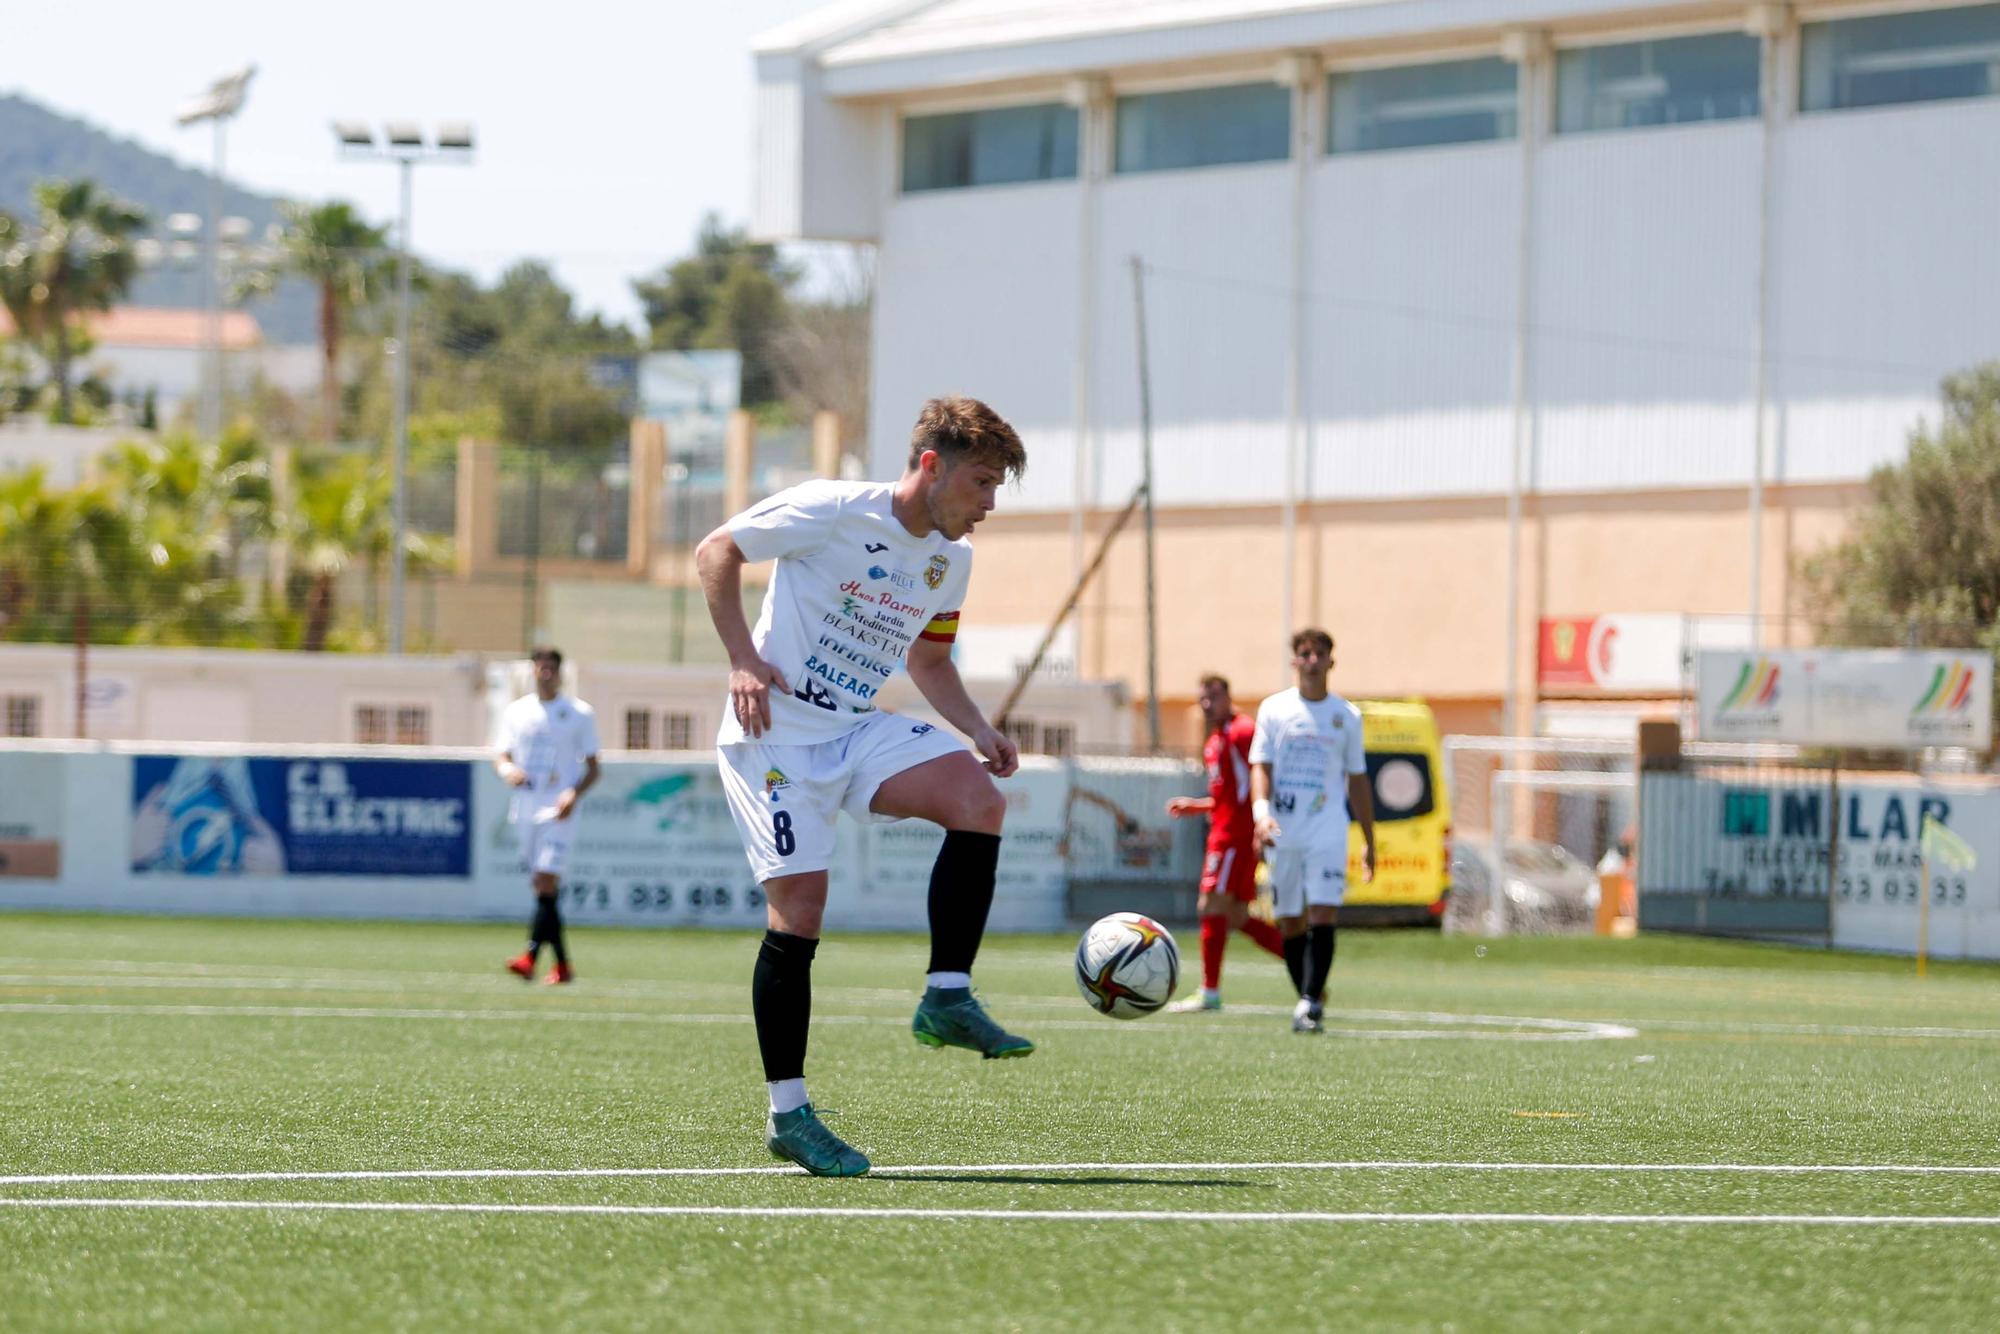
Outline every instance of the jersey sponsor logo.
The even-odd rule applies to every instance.
[[[790,781],[779,768],[773,767],[768,769],[764,778],[764,787],[767,798],[774,803],[781,800],[779,794],[780,790],[790,787]]]
[[[837,712],[839,707],[828,690],[815,681],[808,681],[794,691],[795,697],[822,709]]]
[[[895,668],[877,662],[853,647],[830,635],[824,634],[818,637],[820,647],[864,669],[887,679],[893,675]]]
[[[934,725],[927,723],[919,723],[912,726],[911,731],[912,735],[924,735],[934,730]]]
[[[840,667],[822,660],[816,654],[808,657],[805,666],[806,671],[818,676],[835,687],[864,700],[872,698],[878,687],[850,674]]]
[[[876,581],[888,581],[892,586],[913,592],[917,586],[916,578],[901,570],[893,570],[877,565],[870,567],[867,572],[869,579]]]
[[[936,590],[941,586],[949,567],[949,558],[940,553],[932,555],[924,575],[924,582],[929,589]]]
[[[897,614],[896,624],[904,624],[900,617],[922,617],[926,614],[924,608],[913,604],[902,603],[891,595],[885,593],[873,599],[880,615]]]
[[[822,623],[850,637],[863,646],[885,651],[900,659],[911,638],[899,620],[893,625],[883,623],[885,619],[851,614],[845,618],[839,613],[830,612],[822,614]]]
[[[878,554],[887,549],[887,543],[868,543],[864,545],[864,550],[870,554]]]

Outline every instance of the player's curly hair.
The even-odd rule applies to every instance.
[[[1291,649],[1295,654],[1300,652],[1309,644],[1317,645],[1322,651],[1330,654],[1334,648],[1334,639],[1328,631],[1313,627],[1298,630],[1291,638]]]
[[[1232,688],[1227,678],[1215,672],[1207,672],[1200,676],[1198,681],[1199,687],[1206,688],[1213,686],[1218,687],[1227,693]]]
[[[931,399],[924,404],[912,434],[909,467],[916,468],[924,451],[937,451],[947,471],[968,460],[991,464],[1016,481],[1025,473],[1026,450],[1014,428],[983,402],[965,396],[951,395]]]

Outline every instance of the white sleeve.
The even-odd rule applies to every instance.
[[[578,733],[578,758],[585,759],[598,756],[600,752],[600,743],[598,729],[594,710],[586,709],[578,709],[579,725]]]
[[[1350,710],[1350,720],[1349,735],[1347,739],[1346,772],[1350,775],[1363,774],[1367,772],[1363,723],[1359,710]]]
[[[1265,704],[1260,704],[1249,752],[1249,761],[1253,764],[1269,764],[1274,762],[1274,748],[1269,734]]]
[[[515,754],[519,741],[515,734],[513,708],[510,706],[502,713],[494,744],[496,754]]]
[[[730,519],[728,526],[732,537],[748,561],[755,563],[790,556],[807,554],[822,547],[829,538],[840,510],[841,494],[838,488],[824,481],[812,481],[782,491]]]

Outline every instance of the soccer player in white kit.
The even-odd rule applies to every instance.
[[[513,701],[503,713],[494,766],[502,779],[515,789],[509,811],[523,850],[536,901],[527,949],[504,965],[521,978],[531,981],[542,944],[551,946],[556,963],[544,982],[566,985],[574,978],[563,935],[558,898],[560,877],[566,866],[575,828],[572,818],[578,800],[599,779],[599,741],[594,712],[587,703],[561,693],[561,653],[543,646],[531,654],[535,676],[535,692]]]
[[[1252,767],[1252,804],[1257,845],[1269,851],[1274,905],[1289,970],[1300,995],[1291,1025],[1296,1033],[1321,1033],[1324,992],[1334,959],[1337,912],[1346,891],[1350,815],[1361,824],[1364,840],[1363,881],[1373,879],[1375,864],[1374,810],[1367,776],[1360,711],[1346,699],[1328,692],[1327,678],[1333,664],[1333,638],[1323,629],[1302,629],[1291,639],[1297,686],[1266,698],[1259,708],[1249,756]]]
[[[932,943],[926,989],[911,1024],[918,1043],[974,1049],[987,1058],[1027,1056],[1034,1045],[995,1024],[970,992],[970,973],[992,901],[1005,802],[993,781],[1018,769],[1016,749],[969,698],[950,655],[971,566],[970,530],[994,508],[998,485],[1025,468],[1025,450],[1014,430],[985,404],[951,396],[923,405],[905,472],[894,484],[818,480],[787,490],[734,517],[699,544],[697,562],[708,607],[730,660],[729,703],[717,740],[720,775],[751,866],[766,893],[768,927],[752,975],[752,1006],[769,1098],[766,1147],[816,1175],[853,1176],[868,1171],[868,1159],[825,1127],[805,1093],[804,1066],[811,1007],[810,972],[819,941],[838,812],[864,822],[922,818],[946,829],[928,889]],[[878,692],[899,668],[979,753],[934,726],[877,709]],[[741,567],[776,560],[754,633],[741,612]]]

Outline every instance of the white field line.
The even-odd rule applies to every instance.
[[[2000,1029],[1926,1026],[1836,1025],[1749,1022],[1744,1021],[1664,1020],[1645,1022],[1647,1027],[1664,1030],[1698,1032],[1761,1033],[1785,1035],[1822,1035],[1975,1039],[1985,1040],[2000,1039]]]
[[[103,972],[61,974],[28,972],[0,974],[0,986],[131,990],[279,990],[384,993],[438,986],[462,993],[466,986],[493,982],[497,971],[374,973],[362,969],[302,968],[248,964],[213,965],[159,961],[76,959],[65,962]],[[1327,1015],[1351,1020],[1544,1029],[1552,1035],[1509,1034],[1517,1040],[1595,1040],[1635,1036],[1645,1030],[1703,1033],[1766,1033],[1783,1035],[2000,1040],[2000,1028],[1911,1025],[1780,1023],[1694,1019],[1610,1019],[1593,1021],[1330,1007]],[[628,981],[589,983],[590,996],[717,999],[739,995],[742,988],[729,984]],[[909,1005],[918,994],[914,988],[817,986],[820,997]],[[296,1017],[477,1017],[457,1010],[316,1010],[300,1006],[286,1012]],[[1178,1027],[1217,1029],[1233,1017],[1290,1016],[1291,1006],[1233,1003],[1224,1011]],[[1345,1030],[1331,1030],[1335,1035],[1386,1040],[1496,1036],[1455,1031]],[[1057,997],[1010,997],[1008,1008],[1054,1011],[1073,1007]],[[506,1012],[506,1017],[574,1017],[539,1010]],[[612,1016],[612,1022],[670,1022],[655,1016]],[[742,1022],[726,1016],[689,1016],[683,1022]],[[20,956],[0,956],[0,965],[49,962]],[[228,1007],[202,1007],[185,1013],[231,1012]],[[1649,971],[1672,974],[1703,971],[1660,967]],[[872,1022],[857,1015],[827,1022]],[[1072,1025],[1085,1030],[1102,1027],[1092,1020]],[[245,1007],[245,1013],[276,1013]]]
[[[174,1004],[37,1001],[0,1002],[0,1013],[50,1016],[67,1013],[179,1017],[233,1016],[237,1017],[481,1021],[548,1021],[651,1024],[750,1024],[753,1017],[745,1013],[675,1013],[549,1009],[496,1009]],[[1459,1023],[1465,1028],[1361,1029],[1329,1028],[1332,1036],[1387,1041],[1466,1039],[1502,1041],[1581,1041],[1636,1038],[1637,1030],[1617,1025],[1563,1019],[1411,1013],[1398,1015],[1416,1022]],[[1029,1025],[1037,1030],[1201,1034],[1241,1033],[1244,1029],[1202,1025],[1126,1025],[1100,1020],[1036,1020]],[[907,1026],[902,1016],[818,1015],[812,1021],[817,1025]]]
[[[1175,1173],[1235,1171],[1547,1173],[1643,1173],[1666,1174],[2000,1176],[2000,1165],[1677,1163],[1584,1163],[1392,1160],[1331,1160],[1327,1161],[1096,1162],[877,1165],[870,1175],[889,1180],[899,1176],[968,1175],[1002,1172],[1130,1172]],[[416,1169],[179,1173],[99,1173],[0,1176],[0,1186],[304,1181],[637,1178],[699,1178],[803,1175],[800,1169],[787,1165],[727,1167],[513,1168]]]
[[[1474,1212],[1390,1212],[952,1209],[943,1208],[464,1203],[322,1201],[241,1201],[95,1198],[0,1198],[0,1208],[266,1211],[433,1214],[575,1215],[669,1217],[808,1218],[1060,1222],[1192,1223],[1324,1223],[1572,1225],[1763,1226],[1767,1225],[1864,1227],[1901,1226],[2000,1227],[2000,1215],[1637,1214],[1587,1214]]]

